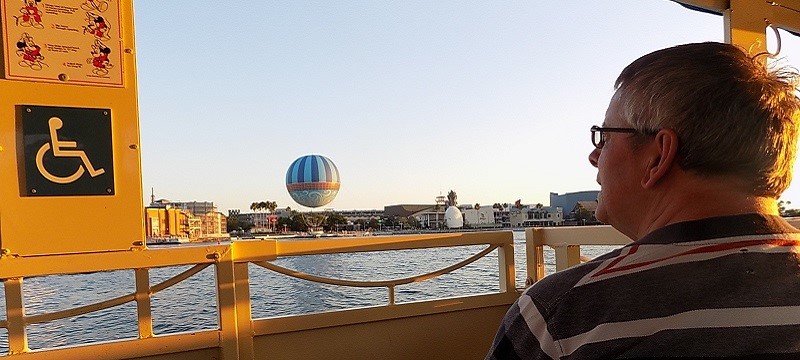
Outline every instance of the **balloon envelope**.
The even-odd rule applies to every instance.
[[[313,208],[323,206],[331,202],[337,196],[340,186],[339,173],[337,168],[333,162],[327,157],[319,155],[305,155],[295,160],[289,167],[286,177],[286,186],[289,193],[293,200],[304,206]]]

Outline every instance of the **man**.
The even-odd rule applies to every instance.
[[[487,359],[590,359],[672,357],[747,358],[800,358],[800,233],[778,215],[777,199],[790,183],[800,120],[800,100],[795,93],[798,75],[788,70],[769,71],[738,48],[730,44],[704,43],[672,47],[645,55],[627,66],[619,77],[602,127],[591,128],[594,148],[588,159],[598,170],[597,181],[601,186],[596,217],[634,240],[632,244],[587,263],[549,276],[525,291],[504,318]]]

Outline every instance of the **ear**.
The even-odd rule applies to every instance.
[[[676,133],[670,129],[661,129],[655,136],[655,141],[648,146],[648,150],[651,155],[647,159],[647,164],[645,175],[642,180],[642,188],[651,188],[654,186],[667,175],[674,164],[677,155],[678,147],[678,138]]]

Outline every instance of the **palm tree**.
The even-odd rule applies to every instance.
[[[782,200],[778,201],[778,207],[779,213],[780,215],[784,215],[786,212],[787,206],[790,205],[791,205],[791,201],[787,201]]]
[[[277,203],[274,201],[267,201],[266,204],[266,209],[268,209],[273,214],[278,207]]]
[[[266,206],[265,208],[270,211],[271,214],[275,214],[274,213],[277,208],[278,207],[276,202],[274,201],[266,201]],[[272,228],[273,223],[271,220],[269,223],[271,228]],[[274,227],[273,230],[274,232]]]

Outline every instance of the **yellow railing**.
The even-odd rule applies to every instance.
[[[239,241],[228,244],[191,245],[169,248],[133,247],[129,251],[35,256],[18,256],[6,253],[0,259],[0,277],[4,281],[6,304],[6,320],[0,324],[8,333],[9,358],[36,359],[84,359],[91,354],[92,359],[131,359],[171,354],[170,358],[216,358],[227,359],[288,358],[280,349],[270,345],[279,339],[284,344],[286,338],[304,332],[330,337],[331,329],[355,328],[356,325],[378,323],[401,330],[393,342],[401,344],[404,330],[425,316],[468,326],[481,323],[470,318],[466,321],[446,320],[447,314],[492,309],[478,332],[483,339],[470,353],[482,352],[491,340],[489,331],[497,326],[502,313],[517,296],[512,232],[501,232],[429,234],[421,235],[285,241],[265,240]],[[248,270],[250,263],[284,274],[308,280],[345,286],[372,287],[386,287],[389,291],[389,304],[370,308],[265,319],[252,319]],[[271,261],[286,257],[328,254],[470,246],[485,246],[472,256],[438,270],[405,278],[375,281],[358,281],[328,278],[300,272],[275,265]],[[25,301],[22,289],[24,278],[116,270],[134,270],[136,290],[130,294],[70,309],[30,316],[25,314]],[[154,335],[151,301],[153,295],[188,278],[212,264],[215,268],[218,318],[219,328],[188,333],[161,335]],[[138,338],[71,347],[29,351],[26,326],[90,313],[120,305],[135,301],[137,309]],[[498,254],[499,293],[396,304],[393,292],[395,286],[425,280],[454,271],[496,250]],[[150,285],[150,268],[190,265],[189,269],[156,285]],[[446,334],[448,324],[441,324],[441,333]],[[337,336],[345,338],[349,335],[346,331]],[[460,346],[453,342],[452,347],[456,349]],[[386,342],[387,348],[395,345]]]
[[[514,244],[512,231],[426,234],[421,235],[300,240],[264,240],[242,241],[225,244],[188,245],[169,248],[134,247],[130,251],[21,257],[6,253],[0,257],[0,275],[5,285],[6,321],[0,321],[0,328],[7,329],[10,358],[35,359],[84,359],[88,354],[97,359],[132,359],[170,354],[171,358],[187,359],[208,357],[225,359],[280,358],[309,358],[322,354],[329,358],[345,358],[350,349],[329,349],[330,343],[351,341],[348,346],[359,343],[358,334],[375,332],[386,324],[396,334],[385,335],[386,344],[375,338],[370,340],[368,352],[383,346],[385,350],[375,350],[380,358],[401,359],[426,346],[413,343],[420,341],[432,341],[431,336],[440,336],[439,342],[456,339],[450,347],[443,345],[439,356],[427,349],[428,358],[448,358],[448,352],[465,347],[463,338],[447,335],[454,323],[469,329],[468,333],[474,333],[476,345],[464,353],[472,357],[487,346],[502,314],[518,295],[515,284]],[[382,287],[390,291],[386,305],[321,313],[252,319],[251,312],[249,264],[288,276],[320,283],[356,287]],[[434,271],[395,279],[368,281],[331,278],[279,266],[273,261],[281,258],[346,253],[456,247],[481,246],[474,254]],[[44,314],[26,315],[22,287],[24,278],[62,274],[73,274],[115,270],[133,270],[135,275],[135,292],[92,304]],[[90,313],[127,303],[136,302],[138,317],[138,338],[64,348],[31,351],[27,349],[26,326]],[[151,299],[153,295],[190,277],[209,266],[214,266],[216,278],[218,329],[155,336],[151,308]],[[526,228],[525,254],[528,282],[540,281],[545,275],[545,246],[554,249],[556,271],[581,263],[581,246],[605,245],[622,246],[632,241],[609,226]],[[457,270],[495,251],[498,253],[499,292],[396,304],[393,288],[399,285],[423,281]],[[189,265],[188,269],[158,284],[150,285],[150,268]],[[292,340],[297,343],[314,342],[315,353],[305,348],[287,346]],[[420,327],[431,326],[424,338],[415,338],[410,334]],[[462,322],[445,319],[449,314],[468,317]],[[800,220],[789,219],[794,226],[800,225]],[[427,323],[413,322],[430,318]],[[479,330],[468,328],[478,324]]]
[[[7,254],[0,256],[0,275],[5,285],[6,321],[0,321],[0,327],[7,330],[10,359],[86,359],[89,353],[93,359],[128,359],[151,358],[188,359],[203,358],[228,359],[298,359],[311,358],[346,359],[354,353],[385,359],[424,358],[437,359],[460,358],[479,358],[488,346],[503,314],[519,294],[515,286],[514,242],[512,231],[424,234],[420,235],[302,240],[264,240],[240,241],[227,244],[186,245],[170,248],[133,247],[130,251],[24,257]],[[285,275],[314,282],[353,287],[383,287],[389,290],[388,304],[383,305],[318,313],[253,319],[251,313],[249,264]],[[282,258],[316,255],[456,247],[479,246],[475,253],[435,271],[396,279],[359,281],[324,277],[276,265],[273,261]],[[22,287],[24,278],[62,274],[73,274],[115,270],[134,270],[136,287],[133,293],[91,304],[45,314],[26,315]],[[62,348],[28,351],[26,326],[90,313],[127,303],[135,301],[138,315],[138,338]],[[164,335],[154,335],[151,302],[153,295],[190,277],[209,266],[215,268],[218,324],[216,329]],[[545,246],[554,249],[556,271],[581,263],[580,246],[606,245],[623,246],[631,241],[609,226],[584,226],[579,227],[531,228],[525,230],[525,258],[529,283],[541,280],[545,275]],[[396,304],[393,290],[398,285],[427,280],[459,269],[495,251],[498,255],[499,292],[403,303]],[[190,265],[188,269],[158,284],[150,285],[150,268]],[[794,226],[800,225],[800,220],[789,219]]]
[[[555,257],[555,270],[559,271],[578,264],[582,262],[580,249],[582,245],[589,246],[604,245],[623,246],[633,241],[607,224],[597,226],[575,226],[544,228],[529,228],[525,230],[526,240],[527,283],[532,283],[540,280],[546,276],[545,270],[544,251],[545,246],[553,248]],[[786,219],[793,227],[800,228],[800,217]]]
[[[630,239],[608,225],[599,225],[597,226],[576,226],[545,228],[529,228],[525,230],[526,238],[527,284],[541,280],[545,275],[544,246],[554,249],[556,272],[581,263],[580,245],[611,245],[622,246],[631,242]]]

